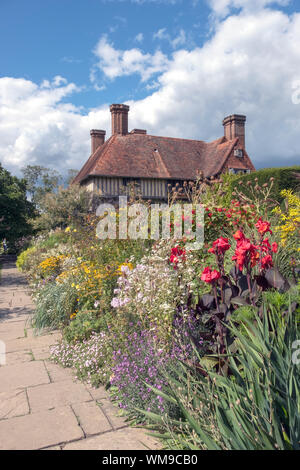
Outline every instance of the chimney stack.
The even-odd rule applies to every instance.
[[[93,129],[90,131],[91,139],[91,154],[93,154],[96,150],[99,147],[104,144],[105,140],[105,136],[106,132],[105,130],[99,130]]]
[[[234,114],[227,117],[223,120],[224,131],[224,135],[227,140],[232,140],[238,137],[241,145],[244,149],[245,147],[245,128],[246,116],[242,115],[238,115]]]
[[[112,117],[112,135],[118,134],[123,135],[127,135],[128,133],[128,118],[129,106],[122,104],[111,104],[110,109]]]

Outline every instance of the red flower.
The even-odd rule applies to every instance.
[[[273,261],[271,255],[266,255],[261,261],[261,265],[262,269],[266,269],[272,267],[273,265]]]
[[[273,242],[272,245],[272,251],[275,253],[277,253],[278,249],[278,244],[275,242]]]
[[[242,270],[244,266],[248,266],[251,262],[251,268],[255,266],[259,258],[258,247],[252,244],[249,240],[245,238],[242,232],[238,231],[234,236],[237,240],[237,246],[235,251],[235,255],[232,258],[232,260],[236,260],[236,263],[239,269]]]
[[[186,252],[184,249],[180,248],[180,246],[176,246],[171,249],[170,262],[176,266],[179,261],[179,257],[183,257],[181,258],[184,259]]]
[[[235,259],[238,268],[239,268],[240,271],[242,271],[245,264],[246,258],[245,254],[242,252],[236,252],[234,256],[232,258],[233,262]]]
[[[266,221],[262,221],[261,217],[256,224],[255,225],[255,226],[260,234],[263,235],[268,232],[270,232],[272,235],[272,232],[270,228],[270,223]]]
[[[238,241],[241,241],[245,239],[245,236],[241,230],[238,230],[233,236],[234,239]]]
[[[221,276],[220,272],[219,272],[216,270],[211,270],[211,268],[210,267],[206,267],[202,273],[201,278],[201,280],[207,283],[211,284],[218,280]]]
[[[270,246],[269,239],[267,238],[263,240],[262,245],[262,250],[266,252],[268,252],[271,248],[271,244]]]
[[[224,238],[222,237],[213,242],[213,246],[216,251],[220,253],[223,253],[228,250],[231,246],[228,242],[228,238]]]

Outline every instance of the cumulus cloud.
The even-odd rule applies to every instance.
[[[129,50],[119,50],[114,47],[113,43],[109,42],[107,35],[103,35],[100,39],[95,48],[94,53],[98,60],[93,69],[95,74],[95,68],[97,67],[108,79],[113,79],[117,77],[135,74],[140,75],[142,81],[147,81],[152,75],[163,72],[168,66],[168,58],[158,49],[154,54],[144,53],[139,48],[133,48]],[[95,76],[94,74],[93,80],[95,81]]]
[[[107,108],[91,110],[87,115],[81,114],[81,110],[69,103],[62,102],[72,94],[81,91],[74,83],[67,83],[65,78],[58,76],[51,81],[45,81],[38,85],[29,80],[6,77],[0,78],[0,160],[4,167],[17,174],[23,166],[37,164],[57,169],[63,173],[70,168],[79,169],[89,152],[89,129],[99,126],[107,128],[109,119],[107,115]]]

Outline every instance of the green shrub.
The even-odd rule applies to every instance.
[[[53,233],[50,233],[48,237],[40,244],[41,248],[47,249],[51,249],[56,247],[60,244],[64,244],[67,243],[68,239],[68,235],[63,231],[57,231]]]
[[[77,341],[82,341],[87,340],[91,336],[92,332],[98,332],[106,328],[106,324],[105,320],[102,315],[102,317],[98,317],[95,312],[83,312],[79,311],[75,318],[67,325],[63,331],[63,335],[65,340],[69,343],[73,343]]]
[[[17,268],[21,271],[27,271],[29,267],[30,259],[35,252],[36,252],[36,248],[34,247],[29,247],[18,256],[16,263]]]

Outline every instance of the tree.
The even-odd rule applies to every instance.
[[[34,207],[32,203],[26,199],[26,181],[11,175],[9,171],[3,168],[0,162],[0,240],[6,239],[12,249],[17,239],[23,236],[26,236],[32,233],[32,227],[29,219],[34,216]]]
[[[82,222],[86,214],[91,210],[94,196],[84,188],[77,184],[73,184],[66,188],[60,186],[57,192],[48,192],[40,202],[40,216],[35,220],[34,225],[37,229],[44,230],[54,229],[57,227],[64,228],[68,225]]]
[[[62,180],[60,173],[55,170],[47,168],[37,165],[28,165],[22,169],[23,174],[26,181],[26,187],[29,194],[30,194],[31,200],[37,208],[39,208],[42,200],[45,196],[47,194],[58,190],[59,185]]]

